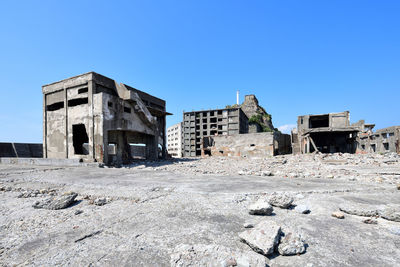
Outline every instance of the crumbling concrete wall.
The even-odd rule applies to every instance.
[[[210,148],[212,156],[235,156],[258,157],[266,157],[281,154],[290,153],[290,136],[285,134],[266,132],[262,133],[254,133],[226,136],[217,136],[213,137],[213,143]]]
[[[161,156],[165,156],[166,139],[165,134],[165,118],[168,113],[165,110],[165,101],[123,84],[119,84],[111,79],[96,73],[91,72],[43,86],[44,104],[43,112],[44,124],[43,154],[45,158],[67,158],[101,162],[109,164],[117,164],[126,163],[139,154],[144,154],[149,159],[155,159]],[[131,145],[137,144],[145,146],[132,152]]]

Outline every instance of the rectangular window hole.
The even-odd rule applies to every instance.
[[[88,104],[88,98],[76,98],[78,99],[74,99],[68,100],[68,107],[78,106],[79,105]]]
[[[78,94],[80,94],[87,93],[88,92],[88,88],[80,88],[82,89],[78,89]]]
[[[124,107],[124,112],[127,113],[131,113],[131,108],[127,107]]]
[[[64,107],[64,102],[56,102],[58,103],[54,103],[50,105],[47,105],[47,111],[53,111],[61,109],[65,108]]]

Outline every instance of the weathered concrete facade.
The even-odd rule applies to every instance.
[[[232,135],[246,133],[248,132],[248,119],[244,112],[239,108],[230,108],[226,109],[221,109],[201,111],[185,112],[183,114],[183,156],[188,157],[201,156],[205,146],[208,146],[203,142],[207,142],[207,138],[219,135]]]
[[[182,157],[182,122],[175,124],[170,127],[167,128],[167,146],[168,154],[172,156],[173,157],[178,157],[178,158]]]
[[[166,155],[165,120],[167,113],[165,109],[165,101],[126,85],[118,83],[111,79],[94,72],[90,72],[47,85],[42,86],[43,96],[43,157],[48,158],[78,158],[88,162],[95,161],[110,164],[119,164],[128,162],[136,157],[154,159]]]
[[[349,111],[344,112],[315,115],[309,115],[299,116],[297,126],[298,124],[297,132],[293,131],[292,134],[292,141],[293,153],[308,153],[316,151],[324,153],[331,153],[340,152],[355,153],[357,148],[357,143],[356,141],[357,135],[360,130],[359,126],[350,126]]]
[[[265,132],[261,133],[253,133],[225,136],[218,136],[212,137],[212,143],[210,147],[212,157],[213,156],[234,156],[257,157],[264,157],[290,153],[290,135],[284,134],[277,132]]]
[[[400,153],[400,126],[394,126],[381,129],[374,132],[370,131],[362,135],[359,135],[358,142],[358,148],[357,152],[362,153],[372,153],[376,152],[378,153],[393,152]]]

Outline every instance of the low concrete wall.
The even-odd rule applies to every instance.
[[[213,146],[210,147],[212,156],[235,156],[258,157],[266,157],[281,154],[286,154],[290,153],[290,136],[286,134],[267,132],[255,133],[241,134],[228,136],[218,136],[212,137],[213,141]]]
[[[100,165],[97,163],[88,163],[80,162],[80,159],[59,159],[37,158],[17,158],[1,157],[0,160],[0,164],[22,165],[28,165],[49,166],[94,166],[96,167]]]
[[[43,156],[43,148],[42,144],[17,143],[0,143],[0,157],[8,157],[13,158],[11,157],[22,158],[42,158]]]

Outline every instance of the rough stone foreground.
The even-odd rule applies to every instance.
[[[67,265],[74,266],[170,266],[172,258],[183,244],[202,249],[211,245],[221,247],[224,254],[230,251],[244,255],[253,255],[251,248],[239,239],[238,234],[244,231],[243,224],[250,221],[256,224],[265,220],[270,220],[281,226],[283,232],[294,232],[301,235],[307,243],[307,252],[298,256],[282,256],[277,253],[266,259],[267,264],[273,266],[396,266],[400,260],[400,223],[379,218],[376,225],[363,223],[366,217],[348,214],[341,221],[331,216],[342,204],[395,205],[400,204],[400,191],[396,189],[400,180],[400,165],[398,155],[335,155],[331,156],[315,155],[277,157],[266,159],[227,159],[175,160],[133,165],[128,168],[63,167],[44,167],[0,165],[0,203],[0,266],[26,265],[41,266]],[[300,214],[292,209],[274,209],[274,216],[257,216],[248,214],[248,206],[274,192],[289,192],[294,198],[294,204],[304,204],[311,210],[311,214]],[[70,191],[78,193],[77,202],[69,208],[58,210],[35,209],[31,206],[38,200],[49,198],[48,192],[56,192],[58,196]],[[40,190],[36,197],[17,197],[22,193],[31,190]],[[93,204],[96,198],[105,198],[111,200],[101,207]],[[275,176],[261,176],[264,171],[272,172]],[[219,259],[226,256],[221,254],[213,257]],[[238,171],[245,171],[245,175],[239,175]],[[191,255],[183,255],[186,260]]]

